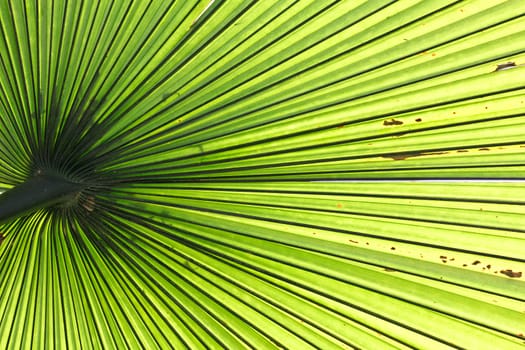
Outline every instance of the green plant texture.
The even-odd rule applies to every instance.
[[[525,349],[525,2],[521,0],[373,0],[172,0],[130,1],[0,0],[0,349],[476,349]]]

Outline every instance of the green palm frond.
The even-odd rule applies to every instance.
[[[0,268],[0,348],[99,349],[211,348],[362,349],[522,349],[525,345],[525,256],[525,189],[523,183],[525,140],[525,4],[521,1],[313,1],[50,1],[0,1]]]

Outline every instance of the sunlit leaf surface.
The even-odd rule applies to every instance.
[[[301,1],[29,1],[0,1],[0,193],[41,172],[52,172],[85,186],[69,207],[51,207],[0,225],[0,348],[23,349],[227,348],[360,349],[522,349],[525,345],[525,186],[525,1],[511,1],[356,1],[305,0]]]

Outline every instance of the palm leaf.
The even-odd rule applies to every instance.
[[[4,238],[0,246],[0,348],[229,348],[497,349],[523,349],[525,296],[522,272],[525,266],[523,155],[525,71],[524,64],[525,5],[519,1],[192,1],[113,2],[9,1],[0,2],[0,168],[0,231]]]

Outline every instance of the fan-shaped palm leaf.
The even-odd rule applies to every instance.
[[[0,230],[5,238],[0,246],[0,348],[179,348],[290,348],[438,349],[442,348],[513,349],[524,348],[525,317],[523,184],[525,100],[525,4],[521,1],[273,1],[14,1],[0,1],[0,192]]]

